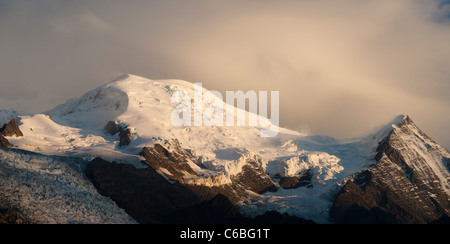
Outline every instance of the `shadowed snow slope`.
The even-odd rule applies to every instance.
[[[135,223],[135,221],[131,218],[111,200],[100,195],[92,184],[84,175],[87,162],[74,158],[51,156],[46,156],[14,149],[0,149],[0,209],[15,209],[15,218],[12,223],[45,223],[49,224],[104,223]]]

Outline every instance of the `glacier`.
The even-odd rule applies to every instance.
[[[16,210],[15,214],[21,216],[16,218],[15,223],[53,224],[119,224],[132,224],[136,222],[131,218],[110,199],[100,195],[93,185],[84,174],[85,169],[88,162],[77,158],[57,156],[48,156],[16,149],[6,149],[0,148],[0,206]]]

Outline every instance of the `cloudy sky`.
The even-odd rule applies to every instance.
[[[302,132],[340,137],[350,137],[386,122],[400,114],[408,114],[430,136],[450,149],[450,1],[424,0],[276,0],[85,0],[0,0],[0,109],[14,108],[26,112],[39,112],[47,110],[71,97],[78,97],[126,72],[154,79],[174,78],[204,83],[204,87],[213,90],[273,90],[280,91],[281,125]]]

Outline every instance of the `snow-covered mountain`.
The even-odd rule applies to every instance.
[[[171,119],[172,113],[177,104],[172,103],[172,95],[178,91],[185,91],[193,96],[194,88],[192,83],[176,80],[152,80],[126,74],[111,82],[42,114],[22,115],[14,111],[1,111],[0,118],[2,123],[8,123],[12,118],[16,118],[23,136],[5,136],[13,148],[30,151],[44,155],[55,155],[89,162],[96,158],[87,169],[90,180],[103,195],[108,196],[135,219],[141,219],[140,213],[146,212],[132,204],[122,201],[123,196],[111,187],[115,177],[120,186],[127,187],[117,178],[121,173],[134,174],[138,178],[147,175],[146,184],[161,184],[162,180],[169,183],[166,187],[174,199],[191,199],[164,211],[173,211],[188,204],[195,204],[213,199],[217,194],[225,195],[245,217],[255,217],[273,210],[321,223],[352,221],[344,216],[352,215],[352,205],[363,207],[368,211],[376,208],[393,215],[403,215],[395,219],[399,222],[430,222],[449,214],[450,182],[449,168],[450,153],[427,137],[407,116],[400,116],[387,124],[355,138],[339,139],[323,136],[308,136],[289,130],[280,128],[278,136],[270,138],[261,137],[261,128],[256,126],[222,126],[180,127],[174,126]],[[343,201],[346,197],[343,191],[353,184],[369,194],[382,194],[375,190],[385,192],[421,192],[414,195],[422,203],[421,207],[439,206],[436,211],[426,217],[420,217],[408,207],[400,203],[395,204],[396,212],[391,209],[393,204],[383,202],[387,197],[375,198],[375,204],[363,204],[351,197],[355,202]],[[398,187],[392,168],[398,169],[409,182]],[[104,168],[107,161],[117,163],[111,165],[110,175],[98,170],[100,166]],[[379,179],[384,188],[373,186],[369,192],[364,186],[381,185],[373,183],[374,179]],[[3,194],[0,189],[0,202],[11,201],[10,195]],[[361,183],[361,178],[368,173],[379,175]],[[148,199],[141,200],[153,209],[157,206]],[[391,168],[382,171],[385,162],[390,162]],[[45,181],[50,181],[49,175],[41,174]],[[156,217],[166,216],[159,213],[151,217],[152,222]],[[400,194],[398,198],[409,196],[413,200],[412,195]],[[0,160],[0,166],[10,161]],[[225,108],[231,106],[224,103]]]
[[[354,223],[430,223],[443,216],[448,216],[450,204],[449,199],[450,193],[449,152],[431,139],[418,128],[410,118],[406,117],[381,141],[377,150],[376,165],[357,174],[353,181],[348,181],[337,196],[330,215],[341,222]]]

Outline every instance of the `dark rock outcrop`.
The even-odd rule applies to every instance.
[[[119,134],[119,147],[122,147],[127,146],[131,143],[132,139],[132,134],[130,129],[129,128],[125,128],[121,130]]]
[[[114,121],[109,121],[105,127],[104,128],[105,132],[111,135],[115,135],[115,134],[119,133],[120,129],[120,127],[118,123]]]
[[[309,224],[313,222],[285,214],[280,214],[276,212],[269,212],[254,219],[244,217],[226,196],[219,193],[208,200],[200,200],[192,188],[186,187],[176,182],[171,183],[159,174],[156,170],[151,167],[144,169],[138,169],[131,165],[112,163],[106,161],[100,158],[95,158],[87,167],[86,174],[91,180],[101,194],[110,198],[114,201],[139,223],[149,224],[258,224],[262,223],[267,224]]]
[[[218,194],[217,196],[210,200],[205,201],[199,204],[194,205],[184,208],[178,210],[173,213],[170,218],[172,223],[181,224],[237,224],[248,223],[250,220],[241,215],[238,209],[230,202],[228,198],[221,194]]]
[[[5,124],[4,124],[2,128],[0,128],[0,132],[3,136],[8,137],[13,137],[11,136],[19,137],[23,137],[23,134],[19,127],[17,122],[15,118],[13,118],[9,123]]]
[[[384,208],[379,206],[376,199],[371,195],[375,192],[365,192],[357,185],[353,181],[348,181],[346,185],[340,191],[330,211],[330,217],[342,224],[394,224],[398,222],[393,214],[392,214]]]
[[[119,134],[119,147],[122,147],[127,146],[131,143],[132,139],[132,134],[130,129],[125,125],[119,125],[117,122],[113,121],[109,121],[105,127],[104,126],[104,131],[110,135],[114,135]]]
[[[171,179],[180,182],[181,182],[186,173],[190,175],[196,175],[196,172],[192,169],[188,163],[188,161],[195,163],[195,160],[191,154],[182,148],[178,141],[174,140],[170,145],[171,151],[168,150],[161,145],[157,144],[153,147],[147,147],[143,149],[140,153],[146,160],[149,165],[156,170],[163,168],[171,174],[166,175]]]
[[[311,181],[313,176],[311,172],[311,170],[307,170],[296,177],[287,177],[275,176],[280,180],[279,183],[280,187],[284,189],[294,189],[307,186],[308,187],[312,187],[312,185]]]
[[[444,224],[448,225],[449,223],[450,225],[450,217],[447,215],[443,215],[442,217],[437,220],[430,223],[431,224],[439,225]]]
[[[210,186],[194,184],[186,184],[185,186],[192,190],[199,198],[204,200],[208,200],[212,199],[215,195],[221,194],[225,196],[234,204],[240,201],[246,190],[249,190],[257,193],[262,194],[266,192],[273,192],[278,190],[278,187],[264,171],[258,165],[254,160],[249,159],[243,167],[241,172],[231,177],[231,183],[217,186]]]
[[[446,192],[448,182],[444,179],[449,171],[442,164],[441,155],[448,155],[448,151],[439,146],[421,131],[417,127],[407,116],[378,146],[376,159],[377,163],[371,168],[363,171],[352,181],[348,181],[338,194],[330,211],[330,218],[339,223],[353,224],[358,223],[370,224],[374,223],[393,224],[418,224],[431,223],[449,214],[450,210],[449,197]],[[437,168],[441,171],[436,172]]]
[[[0,209],[0,225],[5,224],[21,225],[24,224],[30,224],[27,220],[17,215],[15,211],[13,210]]]
[[[11,145],[9,141],[1,134],[0,135],[0,147],[9,148],[11,148]]]
[[[242,193],[239,193],[239,198],[242,197],[243,192],[243,191],[248,190],[261,194],[268,192],[274,192],[278,190],[278,187],[266,173],[257,163],[256,161],[251,159],[247,160],[246,165],[242,167],[242,172],[236,175],[231,177],[232,185],[235,186],[235,190]]]
[[[0,225],[3,224],[31,224],[31,222],[25,217],[20,214],[20,211],[9,204],[3,199],[0,198]]]
[[[96,158],[87,166],[86,173],[100,193],[112,199],[131,216],[140,223],[165,223],[165,219],[174,211],[181,208],[202,202],[191,191],[176,183],[172,184],[165,179],[152,168],[138,169],[131,165],[112,163],[106,161],[100,158]]]

